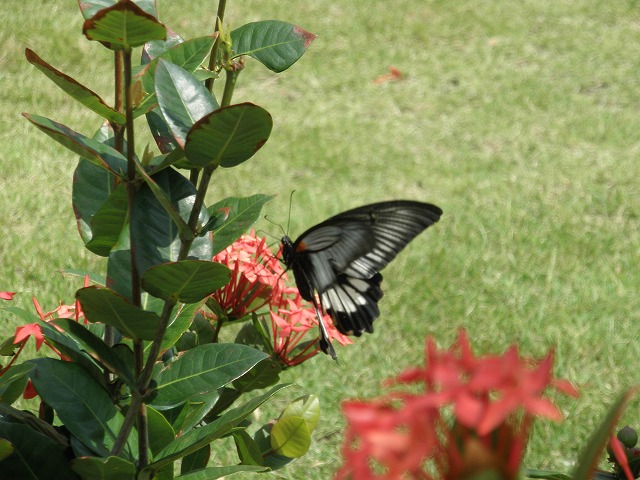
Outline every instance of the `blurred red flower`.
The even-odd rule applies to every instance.
[[[567,381],[557,380],[552,377],[553,352],[538,362],[520,356],[516,347],[511,347],[502,355],[474,356],[466,332],[461,329],[457,341],[447,350],[439,350],[430,336],[426,343],[426,367],[407,370],[385,384],[419,384],[422,388],[421,393],[393,392],[373,402],[344,402],[343,408],[348,424],[343,447],[344,465],[337,474],[336,479],[404,478],[461,480],[489,470],[502,479],[516,479],[534,417],[544,417],[559,421],[562,417],[556,406],[543,396],[546,389],[551,387],[570,395],[577,395],[577,390]],[[446,422],[443,409],[453,408],[453,425]],[[430,460],[440,477],[432,477],[425,468]]]

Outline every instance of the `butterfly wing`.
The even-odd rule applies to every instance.
[[[337,215],[307,230],[293,243],[283,241],[285,263],[293,270],[297,285],[302,297],[315,303],[315,292],[319,295],[322,308],[331,315],[338,330],[344,333],[358,336],[365,332],[373,332],[372,323],[379,314],[377,303],[382,296],[380,285],[382,277],[379,273],[412,239],[425,229],[439,220],[442,212],[437,206],[425,203],[409,201],[390,201],[363,206]]]

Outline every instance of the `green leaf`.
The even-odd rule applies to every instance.
[[[314,432],[320,417],[320,404],[317,396],[309,394],[298,398],[292,402],[285,408],[280,417],[282,419],[293,416],[297,417],[304,418],[308,425],[309,432]]]
[[[209,423],[214,420],[233,405],[243,394],[236,389],[226,386],[217,391],[218,398],[204,419],[205,423]]]
[[[181,474],[186,474],[206,468],[211,454],[211,445],[206,445],[200,449],[184,457],[181,462]]]
[[[71,463],[71,467],[76,474],[83,480],[134,480],[136,472],[135,464],[122,458],[113,456],[109,456],[105,458],[84,456],[73,459]]]
[[[147,292],[156,297],[186,303],[197,303],[228,283],[231,277],[231,272],[226,266],[209,261],[184,260],[182,261],[163,264],[152,267],[147,270],[142,278],[142,286]]]
[[[105,169],[86,159],[80,158],[73,175],[72,205],[75,213],[81,238],[85,244],[91,241],[93,234],[91,227],[91,222],[93,217],[107,200],[118,184],[118,178]],[[114,133],[109,123],[105,122],[91,138],[100,143],[106,143],[112,141]]]
[[[50,405],[56,412],[60,420],[70,432],[84,444],[100,456],[108,456],[123,422],[123,417],[119,411],[113,404],[107,391],[100,386],[82,367],[77,364],[49,358],[41,358],[28,361],[35,365],[31,373],[31,380],[36,390],[46,404]],[[135,458],[135,442],[129,442],[125,448],[125,453],[130,458]]]
[[[159,113],[155,113],[160,109],[151,110],[158,104],[154,84],[156,67],[160,59],[167,61],[191,73],[195,73],[210,53],[214,39],[212,36],[199,37],[185,41],[174,32],[168,31],[169,39],[164,42],[148,42],[143,50],[143,62],[147,64],[141,74],[141,78],[144,91],[148,94],[134,112],[134,118],[141,113],[147,113],[147,120],[160,151],[166,154],[173,146],[174,142],[169,127]],[[202,79],[196,78],[202,83]]]
[[[276,393],[282,389],[288,387],[288,383],[282,385],[278,385],[267,392],[250,400],[241,406],[228,411],[210,423],[199,428],[193,430],[179,437],[170,444],[161,452],[157,456],[157,460],[147,468],[152,471],[156,471],[164,466],[189,454],[196,451],[220,437],[228,433],[233,429],[256,409]]]
[[[168,153],[177,149],[181,150],[174,138],[169,127],[157,108],[156,108],[146,114],[147,123],[148,123],[150,131],[161,153]],[[153,95],[155,99],[155,93]]]
[[[128,218],[128,194],[124,184],[119,184],[95,213],[91,220],[91,229],[92,235],[91,240],[84,245],[92,252],[100,256],[109,256],[111,249],[115,246]]]
[[[92,333],[85,327],[79,323],[65,318],[59,318],[50,322],[74,338],[87,353],[105,367],[110,372],[117,375],[131,387],[135,389],[135,383],[132,365],[127,365],[103,340]]]
[[[1,478],[27,480],[72,480],[76,478],[70,468],[64,453],[64,447],[43,435],[22,424],[0,421],[0,437],[4,439],[3,446],[5,456],[8,449],[13,451],[2,461],[1,468]]]
[[[89,243],[92,239],[93,235],[91,223],[93,217],[107,200],[115,188],[117,178],[106,170],[81,157],[73,175],[73,182],[72,203],[77,222],[79,232],[82,239],[85,244]]]
[[[199,120],[219,107],[215,99],[202,83],[189,72],[178,66],[164,60],[160,59],[155,69],[155,91],[161,113],[178,145],[184,147],[187,135],[192,126]]]
[[[148,64],[154,59],[158,57],[163,53],[176,46],[184,43],[184,39],[179,35],[168,27],[166,27],[167,36],[165,40],[155,40],[147,42],[144,46],[141,53],[141,65],[144,66]]]
[[[212,217],[219,216],[221,212],[225,217],[224,222],[216,226],[213,230],[214,234],[213,239],[213,254],[217,253],[223,250],[228,246],[234,243],[239,237],[250,229],[260,217],[262,206],[274,198],[272,196],[261,194],[256,194],[249,197],[239,198],[231,197],[216,203],[208,208],[209,213]]]
[[[622,394],[610,409],[607,415],[591,438],[581,454],[575,470],[572,476],[575,480],[590,478],[598,465],[601,453],[605,448],[612,431],[617,423],[632,396],[637,392],[638,388],[632,388]]]
[[[281,418],[272,426],[271,433],[271,444],[275,453],[291,458],[298,458],[304,455],[308,450],[311,444],[311,435],[305,419],[301,417],[289,416],[285,418]]]
[[[277,454],[273,450],[271,444],[271,436],[272,424],[266,424],[259,429],[254,435],[254,440],[257,444],[263,453],[264,465],[273,470],[277,470],[283,468],[294,461],[296,459]]]
[[[194,472],[176,477],[176,480],[212,480],[221,478],[225,478],[229,475],[239,472],[264,472],[268,471],[268,468],[251,465],[233,465],[235,466],[214,467],[210,467]]]
[[[107,120],[121,125],[125,123],[126,117],[121,113],[115,110],[105,103],[99,95],[81,84],[74,79],[64,74],[43,60],[34,52],[27,48],[25,54],[28,61],[42,72],[66,93],[83,105]]]
[[[40,317],[34,313],[31,312],[18,307],[13,306],[9,306],[2,309],[4,311],[11,313],[20,319],[24,324],[28,324],[38,322],[40,319]]]
[[[125,157],[116,150],[109,146],[87,137],[45,117],[23,113],[24,116],[37,127],[56,141],[70,150],[115,175],[124,178],[126,177],[126,168],[127,161]]]
[[[130,0],[121,0],[110,7],[100,10],[93,16],[85,21],[83,27],[83,34],[90,40],[99,41],[114,50],[122,50],[129,51],[134,47],[142,45],[150,40],[162,40],[166,38],[165,27],[154,16],[147,13]]]
[[[105,386],[104,372],[88,354],[82,350],[79,344],[69,335],[65,332],[61,332],[49,323],[38,319],[37,322],[45,338],[50,343],[64,355],[68,357],[75,363],[83,367],[94,379],[98,384]]]
[[[10,405],[21,396],[27,384],[29,374],[32,368],[32,365],[25,363],[12,366],[0,376],[0,402]]]
[[[240,430],[242,431],[233,432],[233,436],[240,461],[243,464],[263,466],[264,462],[260,448],[257,444],[248,434],[245,430]]]
[[[131,303],[124,297],[107,288],[91,286],[80,289],[76,293],[76,297],[81,305],[87,320],[113,326],[123,335],[133,339],[153,340],[160,320],[159,316],[153,312],[143,310]]]
[[[151,451],[155,456],[158,453],[175,439],[175,432],[171,425],[161,413],[147,405],[146,407],[147,411],[149,434],[149,444]]]
[[[244,393],[257,389],[265,388],[274,384],[279,380],[279,375],[281,371],[280,365],[269,357],[256,364],[249,372],[248,372],[233,382],[234,388]]]
[[[183,150],[179,148],[175,148],[168,153],[153,157],[149,165],[150,169],[148,171],[151,176],[158,172],[170,166],[174,165],[178,168],[180,168],[180,164],[186,161],[186,157]]]
[[[14,423],[22,424],[43,435],[58,444],[64,447],[67,447],[69,443],[67,437],[62,435],[50,424],[27,411],[19,410],[3,403],[0,403],[0,416],[5,418],[10,417]],[[27,364],[31,367],[33,365]]]
[[[192,126],[188,133],[184,147],[187,158],[190,164],[195,167],[217,166],[232,167],[239,165],[254,155],[266,142],[270,135],[273,124],[271,116],[267,111],[260,107],[251,103],[243,103],[218,109],[203,117]]]
[[[81,0],[79,4],[83,17],[86,19],[93,17],[98,11],[112,6],[116,4],[119,0]],[[135,4],[147,13],[157,18],[158,14],[155,4],[156,0],[134,0]]]
[[[178,431],[184,433],[189,431],[199,425],[213,406],[219,400],[220,396],[218,392],[211,394],[207,394],[194,397],[189,401],[182,405],[168,410],[162,410],[162,414],[170,423],[174,431]]]
[[[169,262],[177,261],[182,243],[175,224],[146,183],[138,190],[131,214],[131,228],[136,247],[136,261],[139,271],[144,274],[149,267]],[[194,186],[183,176],[172,168],[168,168],[153,175],[153,179],[166,195],[183,220],[188,220],[197,192]],[[212,257],[211,240],[206,237],[197,237],[193,243],[188,258],[210,261]],[[208,212],[203,208],[200,213],[198,224],[203,225],[208,221]]]
[[[235,56],[248,55],[254,58],[271,70],[278,73],[287,69],[297,61],[304,53],[316,36],[295,25],[280,21],[269,20],[249,23],[231,32],[232,43]]]
[[[146,185],[153,194],[158,204],[162,207],[164,211],[169,217],[177,229],[181,240],[186,241],[190,241],[194,238],[194,234],[190,229],[187,223],[180,214],[173,204],[171,199],[165,192],[146,171],[144,167],[138,162],[136,162],[136,167],[138,172],[144,180]]]
[[[207,36],[194,38],[184,42],[180,37],[176,35],[164,42],[160,41],[151,42],[146,44],[143,51],[143,62],[146,58],[146,64],[142,79],[144,90],[149,93],[153,92],[154,73],[159,59],[167,61],[191,73],[201,66],[210,53],[214,40],[214,36]]]
[[[162,345],[162,350],[165,350],[175,345],[185,332],[189,330],[194,321],[195,321],[199,318],[204,318],[199,313],[203,306],[204,302],[197,302],[199,303],[185,304],[180,305],[178,309],[174,309],[174,315],[165,335]],[[208,323],[206,319],[203,320]]]
[[[250,369],[267,355],[263,353],[246,346],[231,344],[209,344],[199,346],[187,352],[166,367],[154,378],[156,382],[155,395],[150,402],[155,408],[169,408],[180,404],[196,396],[204,394],[210,394],[239,377]]]
[[[172,316],[168,327],[163,339],[161,346],[161,351],[165,351],[174,345],[188,329],[202,306],[203,302],[197,302],[199,303],[183,304],[179,305],[179,307],[173,309]],[[145,353],[147,352],[151,345],[150,343],[145,346]]]
[[[106,283],[112,290],[130,300],[132,292],[131,275],[131,256],[130,245],[129,222],[124,227],[116,243],[113,247],[109,255],[107,266],[107,274]]]
[[[13,446],[8,440],[0,438],[0,462],[1,462],[7,458],[15,451]]]

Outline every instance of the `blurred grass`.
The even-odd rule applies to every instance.
[[[375,333],[338,352],[340,364],[318,357],[283,376],[299,385],[273,402],[273,412],[300,393],[318,393],[323,411],[311,452],[288,468],[276,473],[284,478],[328,479],[340,461],[339,448],[344,423],[338,405],[342,399],[380,394],[380,381],[422,361],[424,337],[433,334],[442,346],[449,345],[459,327],[467,327],[477,352],[500,352],[516,341],[525,355],[542,356],[550,347],[556,350],[556,375],[574,380],[583,390],[580,400],[557,399],[567,419],[561,425],[538,423],[525,465],[567,470],[608,406],[623,388],[639,381],[635,368],[640,349],[637,339],[640,237],[638,216],[640,131],[639,103],[640,11],[636,1],[521,2],[415,1],[284,2],[254,0],[230,4],[226,17],[233,27],[259,19],[282,19],[319,34],[307,53],[291,70],[276,76],[249,58],[233,100],[255,102],[271,112],[276,126],[268,143],[255,158],[238,168],[218,172],[209,201],[229,195],[279,193],[265,212],[286,225],[289,194],[294,189],[291,236],[341,210],[384,199],[409,198],[437,203],[445,212],[441,222],[414,241],[385,272],[385,295]],[[5,0],[0,15],[0,139],[2,143],[0,207],[5,213],[0,221],[0,290],[19,290],[14,304],[28,309],[33,295],[49,310],[60,300],[70,302],[81,281],[59,276],[65,267],[101,271],[105,265],[82,248],[70,206],[71,176],[77,159],[22,120],[20,111],[45,115],[89,135],[100,124],[28,64],[22,52],[28,46],[49,62],[110,99],[110,56],[101,46],[83,40],[76,1]],[[162,21],[186,38],[211,32],[212,3],[189,0],[158,1]],[[373,84],[392,65],[404,74],[402,81]],[[634,424],[640,402],[634,401],[624,420]],[[5,335],[16,327],[12,319],[2,318]],[[273,225],[263,222],[259,227],[279,236]]]

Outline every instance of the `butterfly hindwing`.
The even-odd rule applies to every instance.
[[[338,275],[337,284],[326,291],[321,295],[321,302],[331,317],[335,319],[334,324],[339,331],[344,334],[359,336],[364,332],[373,333],[373,320],[379,316],[379,310],[377,304],[383,295],[380,285],[382,280],[382,275],[378,273],[371,278],[367,279],[360,279],[344,274]]]
[[[359,336],[363,332],[373,332],[372,322],[380,315],[377,304],[382,296],[380,271],[416,236],[439,219],[442,213],[439,207],[425,203],[410,201],[390,201],[363,206],[337,215],[307,230],[294,243],[287,237],[283,237],[283,253],[285,264],[293,270],[301,297],[316,304],[316,293],[319,297],[321,309],[330,314],[336,327],[343,333]]]

